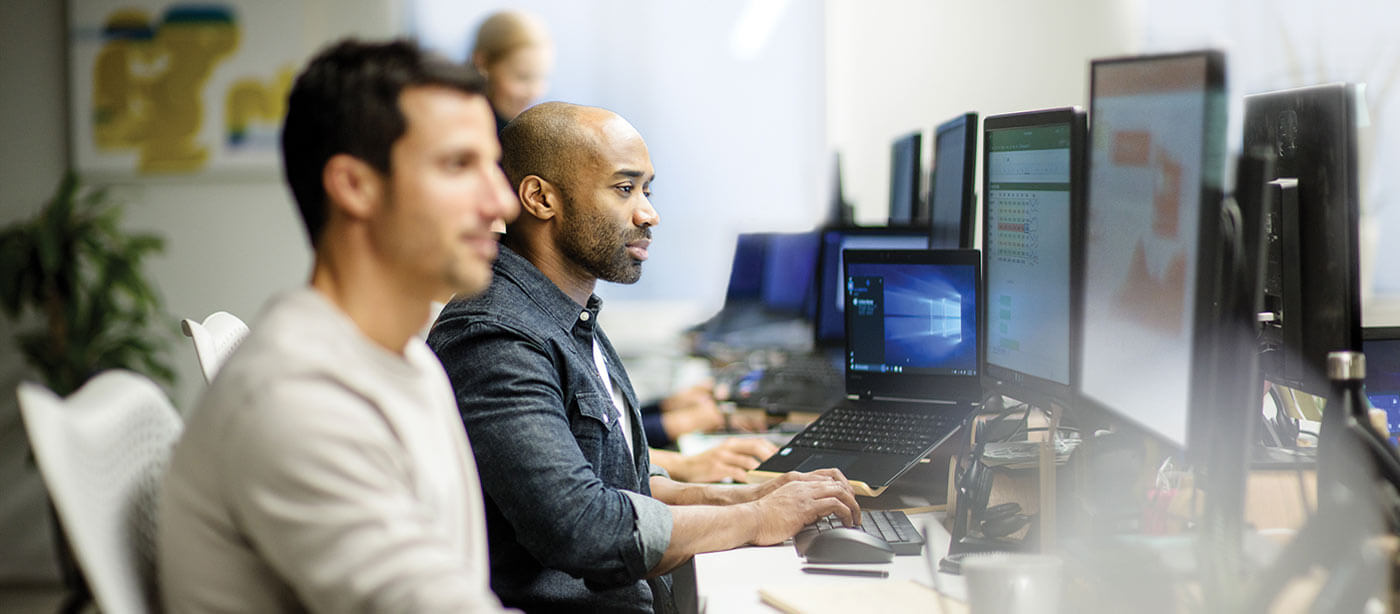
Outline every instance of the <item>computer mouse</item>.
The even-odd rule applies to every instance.
[[[886,563],[891,561],[895,554],[894,550],[885,540],[854,528],[841,527],[824,531],[812,536],[806,547],[804,554],[808,563]]]

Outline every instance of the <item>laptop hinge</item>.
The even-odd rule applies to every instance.
[[[868,396],[865,400],[875,400],[887,402],[913,403],[920,404],[943,405],[963,405],[967,402],[950,399],[933,399],[909,397],[887,396]]]

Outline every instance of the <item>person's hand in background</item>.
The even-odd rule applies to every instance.
[[[668,436],[674,441],[682,435],[693,432],[711,432],[722,431],[759,432],[765,430],[766,425],[763,416],[741,415],[730,414],[726,421],[726,414],[715,400],[713,383],[706,383],[684,389],[664,399],[660,403],[662,425]]]
[[[747,472],[759,466],[762,461],[777,452],[778,448],[768,441],[760,438],[731,438],[699,454],[684,456],[674,452],[652,449],[651,454],[652,462],[666,469],[673,479],[678,481],[699,483],[718,482],[728,478],[736,482],[745,482]]]

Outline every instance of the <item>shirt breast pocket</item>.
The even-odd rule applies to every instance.
[[[601,461],[605,452],[613,423],[616,418],[616,410],[611,399],[605,394],[594,392],[583,392],[575,394],[575,410],[570,417],[570,427],[581,451],[584,455],[596,468],[602,466]]]

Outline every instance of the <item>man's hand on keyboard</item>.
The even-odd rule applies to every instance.
[[[747,487],[752,490],[752,499],[757,499],[767,495],[785,484],[795,481],[821,481],[834,480],[846,485],[849,489],[849,484],[845,476],[838,469],[820,469],[809,472],[802,472],[790,471],[780,475],[773,479]]]
[[[807,473],[790,472],[757,487],[767,487],[761,497],[751,503],[760,519],[757,531],[751,543],[758,545],[769,545],[782,542],[821,517],[834,514],[849,526],[860,523],[860,509],[854,493],[846,479],[838,470],[828,469]]]

